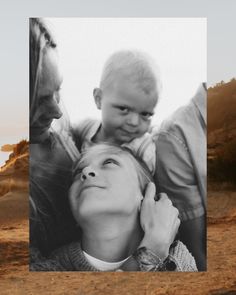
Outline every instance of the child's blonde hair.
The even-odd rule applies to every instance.
[[[110,57],[105,64],[102,74],[101,78],[100,85],[101,90],[105,91],[107,88],[111,87],[119,75],[125,76],[126,79],[133,83],[146,94],[156,92],[158,98],[161,88],[160,76],[158,67],[153,59],[146,53],[140,51],[134,50],[123,50],[114,53]]]

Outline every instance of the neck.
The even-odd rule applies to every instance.
[[[91,229],[91,226],[89,225],[83,229],[82,242],[82,249],[92,256],[101,260],[109,262],[115,262],[120,261],[126,258],[132,254],[137,248],[142,238],[143,233],[139,223],[139,216],[135,222],[127,222],[127,220],[124,222],[118,223],[115,215],[112,219],[106,220],[104,219],[102,223],[96,222],[96,226]]]
[[[50,134],[49,130],[48,130],[43,133],[37,134],[38,133],[34,131],[36,130],[29,130],[31,131],[30,134],[30,143],[41,143],[45,141],[45,140],[49,138]]]
[[[107,142],[115,144],[117,144],[116,140],[114,140],[113,136],[108,134],[107,135],[102,126],[103,125],[101,125],[99,129],[95,135],[93,139],[94,142],[98,143],[103,142]]]

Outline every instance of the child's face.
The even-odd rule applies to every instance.
[[[146,94],[133,83],[123,77],[119,77],[110,89],[101,94],[101,97],[94,97],[98,108],[102,110],[102,132],[105,136],[105,139],[113,143],[126,143],[131,141],[135,138],[141,137],[146,132],[147,132],[151,122],[151,118],[154,113],[154,109],[157,102],[157,95],[156,91]]]

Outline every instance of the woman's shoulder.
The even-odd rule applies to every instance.
[[[41,255],[40,251],[36,248],[32,247],[30,249],[30,265],[29,267],[30,271],[63,271],[66,269],[59,263],[61,262],[56,259],[52,258],[51,257],[47,258]]]
[[[37,254],[39,253],[34,251],[36,250],[34,249],[31,250],[31,255],[30,270],[33,271],[72,271],[76,270],[76,269],[73,263],[73,255],[74,257],[76,251],[76,256],[81,250],[80,243],[78,242],[73,242],[71,243],[63,246],[55,250],[46,258],[41,255]]]

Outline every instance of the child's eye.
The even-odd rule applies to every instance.
[[[123,113],[128,113],[129,111],[129,109],[128,108],[123,106],[119,106],[118,109]]]
[[[118,162],[116,160],[109,158],[110,159],[106,159],[103,163],[103,165],[107,165],[112,164],[118,165]]]
[[[141,116],[145,119],[148,119],[152,117],[154,115],[152,113],[144,112],[140,114],[142,115]]]

